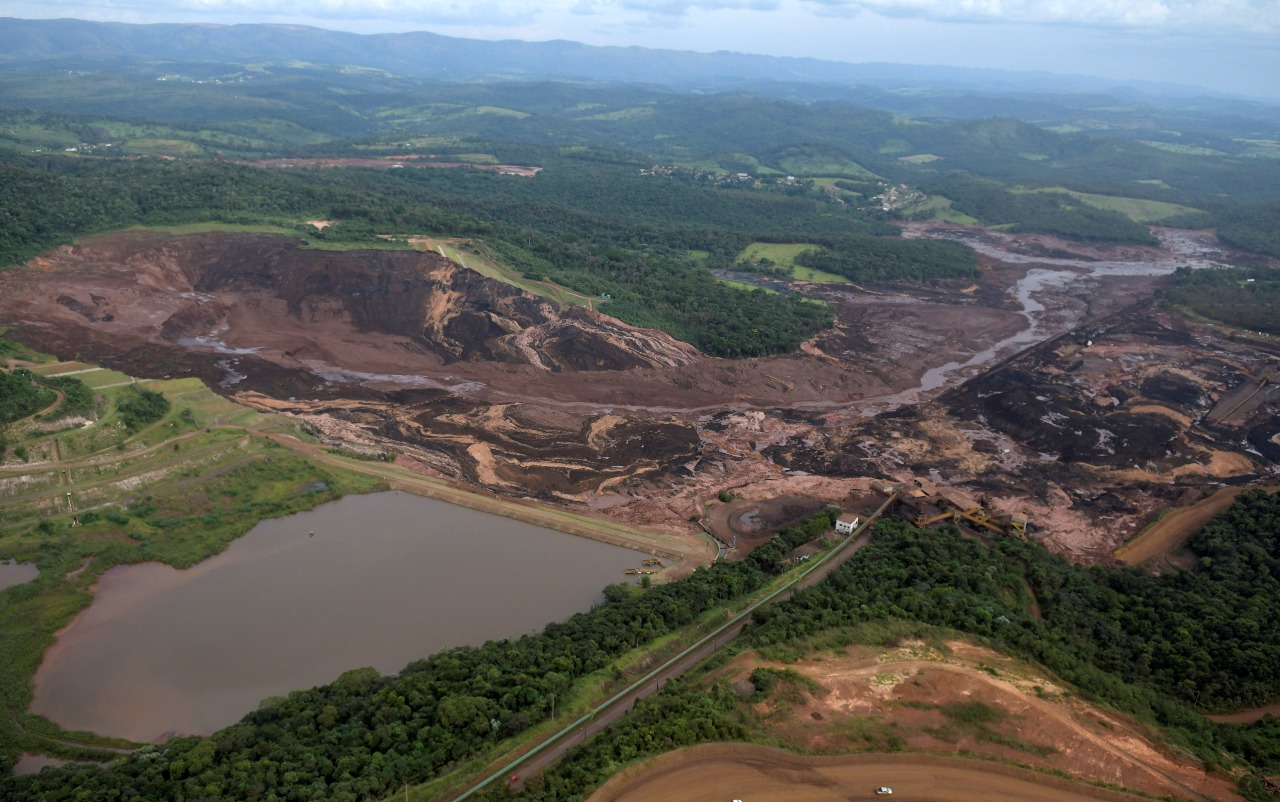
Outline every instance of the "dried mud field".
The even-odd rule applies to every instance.
[[[704,523],[751,539],[808,504],[857,504],[878,478],[961,490],[996,513],[1025,513],[1048,545],[1086,560],[1104,560],[1160,509],[1197,500],[1207,485],[1247,483],[1276,474],[1280,453],[1280,397],[1267,377],[1280,361],[1280,346],[1194,322],[1159,307],[1153,293],[1178,265],[1250,264],[1258,258],[1228,251],[1208,232],[1157,231],[1163,247],[1097,247],[941,224],[909,224],[906,236],[957,238],[979,251],[982,281],[913,288],[794,283],[793,290],[832,303],[838,322],[792,355],[740,361],[710,358],[660,332],[631,327],[598,312],[566,308],[475,273],[435,253],[408,251],[324,252],[275,235],[120,233],[87,239],[0,275],[0,315],[22,341],[65,358],[76,356],[144,377],[197,375],[219,392],[253,408],[295,416],[334,446],[395,452],[412,468],[516,499],[531,498],[683,539],[705,559]],[[730,520],[714,499],[729,489],[760,515]]]

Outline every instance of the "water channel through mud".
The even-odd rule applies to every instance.
[[[182,572],[158,563],[117,567],[103,574],[94,603],[59,636],[37,673],[33,710],[66,727],[142,741],[158,741],[174,734],[208,734],[239,719],[267,697],[332,681],[348,669],[372,665],[385,674],[444,648],[529,633],[599,602],[604,585],[624,581],[623,568],[641,563],[638,552],[403,493],[347,497],[303,514],[263,522],[219,555]]]
[[[979,352],[963,362],[953,361],[930,369],[923,374],[919,386],[874,401],[886,409],[919,402],[928,394],[972,377],[995,362],[1067,330],[1080,321],[1069,315],[1061,320],[1064,310],[1048,308],[1038,299],[1051,292],[1060,295],[1073,285],[1080,284],[1092,288],[1103,278],[1171,275],[1180,265],[1198,268],[1230,266],[1214,258],[1218,254],[1192,232],[1162,231],[1162,244],[1171,255],[1167,258],[1148,260],[1097,260],[1026,255],[994,245],[975,234],[963,235],[948,232],[948,238],[963,242],[978,253],[1012,265],[1032,265],[1008,292],[1017,299],[1027,323],[1025,328]]]

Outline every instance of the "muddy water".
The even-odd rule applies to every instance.
[[[55,767],[65,765],[71,761],[54,757],[31,753],[22,753],[14,765],[12,770],[14,775],[19,776],[37,773],[46,767]]]
[[[27,563],[18,563],[14,561],[0,561],[0,590],[13,586],[26,583],[36,578],[39,572],[35,564]]]
[[[207,734],[239,719],[263,698],[332,681],[344,670],[371,665],[387,673],[443,648],[531,632],[600,601],[603,585],[624,580],[623,568],[640,564],[637,552],[407,494],[384,493],[343,499],[306,513],[262,523],[219,555],[182,572],[157,563],[118,567],[103,574],[95,601],[58,639],[38,671],[32,710],[66,727],[149,742],[173,733]]]

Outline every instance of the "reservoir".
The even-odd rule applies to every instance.
[[[349,669],[370,665],[387,674],[444,648],[530,633],[599,602],[604,585],[624,581],[624,569],[648,555],[438,501],[397,492],[347,497],[308,512],[262,522],[220,554],[182,572],[157,562],[116,567],[102,575],[94,602],[61,633],[37,672],[32,710],[67,728],[150,742],[175,734],[207,734],[237,721],[263,699],[330,682]]]

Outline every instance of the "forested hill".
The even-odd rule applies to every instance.
[[[360,65],[413,76],[465,80],[480,78],[566,79],[659,84],[683,87],[722,88],[750,83],[761,88],[777,82],[784,93],[789,85],[937,86],[940,94],[953,95],[958,84],[991,93],[1050,91],[1066,93],[1097,92],[1120,89],[1133,93],[1135,84],[1084,76],[1056,76],[1049,73],[949,67],[929,67],[878,63],[862,64],[728,52],[704,53],[651,48],[593,46],[562,40],[543,42],[472,40],[424,32],[363,35],[295,25],[124,24],[69,19],[43,20],[0,18],[0,63],[49,62],[67,66],[155,61],[243,63],[247,61],[302,61],[326,65]],[[1164,84],[1139,84],[1153,96],[1185,99],[1205,94],[1203,90]]]
[[[1274,718],[1250,727],[1212,724],[1192,710],[1230,710],[1273,703],[1280,695],[1280,621],[1274,614],[1280,602],[1280,495],[1254,491],[1243,495],[1187,543],[1197,567],[1157,577],[1137,569],[1079,568],[1035,545],[1006,539],[990,547],[943,530],[928,532],[897,522],[881,523],[870,546],[818,586],[763,614],[758,643],[785,643],[829,628],[892,617],[952,628],[987,639],[1001,649],[1043,664],[1085,695],[1160,725],[1212,766],[1224,747],[1268,773],[1280,768],[1280,725]],[[1028,587],[1040,605],[1040,617],[1028,614]]]
[[[920,243],[882,235],[896,230],[813,193],[806,197],[771,191],[751,192],[696,186],[640,174],[633,166],[564,161],[537,181],[476,170],[396,170],[271,171],[211,161],[77,160],[61,156],[0,166],[0,183],[12,190],[0,196],[0,217],[10,222],[0,230],[0,266],[8,266],[80,235],[144,224],[220,223],[277,225],[319,243],[387,247],[384,235],[433,235],[483,238],[509,266],[536,280],[549,280],[592,296],[611,295],[609,313],[630,324],[664,330],[714,356],[747,357],[789,352],[831,322],[828,307],[795,296],[740,289],[717,280],[707,267],[727,264],[755,238],[793,234],[823,241],[841,232],[840,250],[850,254],[873,251],[885,268],[877,278],[970,277],[977,271],[972,251],[957,243]],[[316,218],[342,221],[321,233],[301,222]]]

